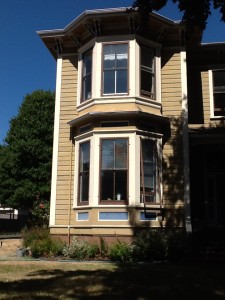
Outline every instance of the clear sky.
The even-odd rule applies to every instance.
[[[0,144],[2,144],[9,128],[9,122],[11,118],[17,115],[19,106],[21,105],[25,95],[30,93],[37,89],[51,90],[55,90],[55,83],[56,63],[35,31],[49,29],[59,29],[63,28],[85,10],[101,8],[118,7],[127,7],[132,5],[133,0],[0,0],[0,25],[1,29],[0,42],[0,56],[1,60],[0,67]],[[225,42],[225,23],[219,22],[220,17],[218,13],[214,13],[210,19],[204,35],[203,42]],[[159,13],[174,20],[179,20],[181,16],[171,0],[171,3]]]

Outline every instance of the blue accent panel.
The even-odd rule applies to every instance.
[[[85,221],[89,219],[89,213],[87,212],[79,212],[77,215],[77,220],[80,221]]]
[[[99,212],[99,220],[128,220],[128,212]]]
[[[140,220],[144,221],[145,220],[156,220],[156,213],[152,212],[145,212],[147,213],[143,212],[140,212]]]

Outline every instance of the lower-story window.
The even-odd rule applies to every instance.
[[[149,139],[141,139],[140,150],[141,155],[140,160],[140,188],[141,202],[144,203],[155,203],[156,201],[156,188],[157,184],[156,183],[157,179],[156,172],[157,168],[156,159],[156,146],[154,141]]]
[[[88,140],[87,142],[81,143],[79,147],[79,180],[78,199],[78,203],[81,204],[86,204],[88,203],[89,195],[89,187],[90,167],[90,143]]]
[[[101,139],[100,166],[100,200],[109,202],[112,201],[121,201],[117,203],[121,203],[123,201],[127,202],[128,186],[128,139],[124,138],[117,138],[113,139]]]

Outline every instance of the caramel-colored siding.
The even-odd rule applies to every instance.
[[[171,136],[164,146],[163,151],[163,204],[165,208],[165,213],[166,217],[165,221],[166,225],[172,223],[177,226],[183,226],[183,213],[184,215],[183,206],[184,189],[183,182],[183,142],[182,138],[183,124],[182,103],[181,66],[181,55],[179,51],[175,52],[176,51],[166,49],[162,54],[162,75],[161,79],[162,83],[162,106],[163,116],[169,117],[171,121],[170,126],[171,132]]]
[[[77,116],[76,105],[77,76],[77,57],[69,57],[67,58],[63,58],[62,67],[61,89],[60,102],[60,113],[58,145],[58,168],[57,172],[56,193],[55,221],[55,225],[68,225],[70,218],[69,214],[73,212],[72,210],[73,192],[73,184],[74,176],[73,178],[74,162],[74,146],[73,142],[71,138],[70,126],[66,123]]]

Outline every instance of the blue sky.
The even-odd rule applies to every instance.
[[[98,8],[117,7],[126,7],[132,5],[133,0],[32,0],[0,0],[0,25],[1,29],[0,54],[1,61],[0,66],[0,143],[2,143],[8,131],[10,119],[17,115],[19,106],[21,105],[25,95],[30,93],[37,89],[51,90],[55,90],[55,79],[56,65],[55,61],[36,33],[39,30],[63,28],[81,13],[85,10]],[[219,22],[220,17],[218,13],[214,13],[209,20],[207,29],[204,35],[203,42],[225,42],[225,23]],[[159,13],[174,20],[180,20],[181,16],[175,5],[171,3]]]

